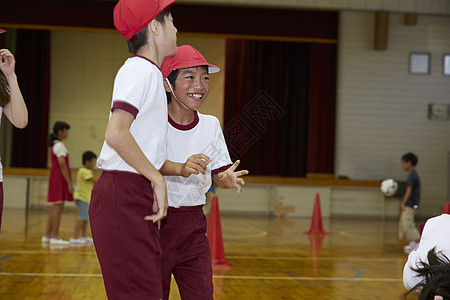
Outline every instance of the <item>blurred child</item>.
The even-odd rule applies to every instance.
[[[421,185],[420,178],[416,170],[416,166],[418,162],[418,159],[416,155],[412,153],[407,153],[401,157],[403,170],[409,173],[406,182],[406,192],[400,204],[401,214],[400,212],[399,227],[399,240],[406,240],[410,243],[404,247],[405,253],[409,253],[412,251],[417,249],[418,245],[417,241],[419,240],[420,236],[419,232],[415,224],[414,219],[416,212],[419,208],[420,200]]]
[[[61,217],[64,207],[65,202],[73,202],[73,189],[71,173],[69,163],[69,154],[63,142],[68,136],[70,127],[67,123],[59,121],[54,124],[52,133],[49,138],[48,145],[50,148],[51,170],[50,174],[48,192],[47,202],[52,203],[52,207],[48,218],[45,236],[41,238],[43,243],[49,243],[52,245],[67,245],[69,242],[59,238],[59,230]]]
[[[97,156],[92,151],[85,151],[82,156],[82,162],[83,166],[78,170],[77,177],[77,185],[75,190],[74,197],[78,210],[78,220],[74,228],[73,236],[70,240],[70,243],[75,244],[84,244],[92,242],[92,238],[87,236],[87,227],[89,219],[88,212],[92,189],[96,180],[94,176],[93,170],[96,164],[96,160]],[[78,236],[81,230],[81,237]]]
[[[24,128],[28,122],[28,112],[20,90],[15,72],[15,61],[14,57],[8,49],[0,49],[0,121],[3,112],[14,127],[19,128]],[[3,205],[3,169],[0,162],[0,230],[1,226]],[[0,34],[6,31],[0,28]]]
[[[220,69],[216,66],[208,63],[200,53],[191,46],[185,45],[177,48],[177,53],[173,56],[166,58],[161,68],[163,75],[166,79],[164,83],[168,98],[168,110],[169,116],[167,158],[175,162],[182,162],[195,153],[202,153],[208,156],[210,160],[205,173],[185,178],[177,176],[166,176],[169,206],[167,218],[163,222],[160,237],[163,254],[162,278],[163,282],[163,299],[169,299],[171,273],[175,277],[182,299],[196,299],[200,300],[213,299],[213,291],[211,258],[208,240],[206,236],[206,218],[201,207],[205,204],[205,194],[211,186],[211,176],[218,186],[224,188],[236,188],[239,194],[244,181],[240,176],[248,174],[246,170],[235,172],[239,161],[232,164],[218,118],[202,114],[197,111],[206,99],[210,90],[209,81],[210,73],[217,73]]]

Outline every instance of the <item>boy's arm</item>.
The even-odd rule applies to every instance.
[[[95,182],[98,180],[93,177],[90,178],[85,181],[96,183]]]
[[[182,176],[186,178],[193,174],[198,174],[200,173],[205,174],[207,165],[210,161],[210,158],[203,154],[198,154],[190,156],[185,163],[178,163],[167,160],[164,164],[159,170],[162,175],[167,176]]]
[[[225,189],[232,188],[237,188],[237,193],[241,193],[240,192],[242,188],[242,185],[245,185],[245,181],[241,178],[239,177],[242,176],[246,175],[250,172],[247,170],[243,170],[236,172],[235,171],[235,170],[238,166],[240,164],[240,160],[237,160],[231,167],[224,171],[214,175],[214,182],[220,187]]]
[[[130,132],[130,127],[134,119],[133,115],[121,109],[115,109],[112,113],[105,132],[105,140],[120,156],[125,162],[137,170],[142,175],[152,182],[156,200],[154,203],[153,210],[157,213],[144,219],[153,221],[154,223],[166,217],[168,204],[166,183],[164,178],[161,174],[151,163],[144,154],[133,137]]]
[[[19,128],[23,128],[27,125],[28,121],[28,112],[22,95],[18,84],[17,77],[14,70],[15,68],[15,60],[13,55],[6,49],[0,49],[0,69],[4,74],[8,82],[10,90],[10,95],[11,99],[9,103],[4,107],[4,112],[8,119],[15,127]]]
[[[400,205],[401,209],[403,210],[405,209],[405,205],[408,199],[411,194],[412,190],[412,186],[411,185],[407,185],[405,194],[402,201]]]

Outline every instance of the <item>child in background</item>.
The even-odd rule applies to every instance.
[[[92,189],[96,180],[94,176],[93,170],[96,164],[96,160],[97,156],[92,151],[85,151],[82,156],[82,162],[83,166],[78,170],[77,177],[77,185],[75,190],[74,197],[78,210],[78,220],[74,228],[73,236],[70,240],[70,243],[75,244],[83,244],[90,243],[94,240],[87,236],[87,226],[89,219],[88,212]],[[78,236],[81,230],[81,237]]]
[[[28,112],[20,90],[15,72],[15,61],[14,57],[8,49],[0,49],[0,122],[3,112],[14,127],[19,128],[24,128],[28,122]],[[3,168],[0,162],[0,231],[1,227],[3,204]],[[4,33],[6,31],[0,28],[0,33]]]
[[[420,238],[420,234],[415,224],[414,219],[416,212],[419,208],[420,200],[421,185],[420,178],[415,168],[418,162],[418,159],[416,155],[412,153],[407,153],[402,156],[402,166],[403,170],[409,173],[406,182],[406,192],[400,204],[401,214],[400,212],[399,227],[399,240],[406,240],[410,243],[404,247],[404,251],[408,254],[412,251],[416,250],[418,246],[417,242]]]
[[[177,48],[177,53],[173,56],[166,58],[161,68],[163,75],[166,79],[164,83],[169,103],[168,108],[169,118],[167,152],[167,159],[176,162],[182,162],[195,153],[202,153],[211,158],[205,173],[185,178],[177,176],[166,176],[169,206],[167,218],[163,221],[160,236],[163,258],[162,276],[163,284],[163,299],[169,299],[171,274],[175,277],[182,299],[193,299],[200,300],[213,299],[213,291],[211,257],[208,240],[206,236],[206,219],[202,209],[205,202],[205,195],[211,185],[211,176],[218,186],[224,188],[236,188],[239,193],[244,182],[240,176],[248,174],[246,170],[235,172],[239,161],[232,164],[218,119],[213,116],[201,114],[197,111],[208,96],[209,90],[209,74],[220,70],[217,66],[209,64],[199,52],[191,46],[185,45]]]
[[[59,230],[61,217],[64,207],[65,202],[73,202],[73,188],[70,168],[69,165],[69,155],[67,149],[62,141],[68,137],[70,126],[66,122],[57,121],[53,127],[53,132],[49,138],[48,145],[50,149],[51,169],[49,183],[47,202],[52,203],[52,207],[47,222],[46,233],[42,240],[43,243],[49,243],[52,245],[67,245],[69,242],[59,238]]]

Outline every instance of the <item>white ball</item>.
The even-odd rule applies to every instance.
[[[386,196],[393,196],[396,192],[398,187],[398,183],[395,180],[391,179],[386,179],[382,181],[381,184],[380,188],[382,193]]]

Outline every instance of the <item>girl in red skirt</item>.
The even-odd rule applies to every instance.
[[[51,149],[50,153],[51,163],[51,171],[49,181],[48,197],[47,202],[52,203],[53,205],[48,218],[46,233],[42,240],[43,243],[49,243],[52,245],[65,245],[70,243],[59,238],[59,231],[61,216],[66,201],[73,201],[73,187],[69,164],[69,154],[62,140],[66,139],[69,133],[70,126],[67,123],[58,121],[53,125],[53,133],[50,135],[48,144]]]

